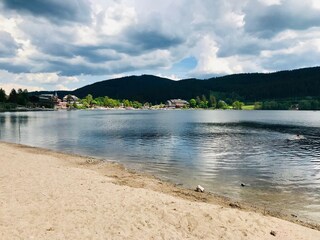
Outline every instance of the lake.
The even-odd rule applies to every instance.
[[[89,110],[85,111],[71,111],[0,113],[0,140],[101,158],[118,161],[128,167],[153,174],[163,179],[191,188],[199,184],[209,191],[238,200],[256,204],[261,207],[272,208],[285,213],[291,214],[320,223],[320,112],[304,111],[218,111],[190,110],[180,111],[164,110],[154,111]],[[245,183],[246,187],[241,187],[241,183]]]

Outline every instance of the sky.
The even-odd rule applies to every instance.
[[[132,75],[151,74],[176,80],[195,77],[202,79],[236,73],[249,72],[272,72],[320,65],[320,0],[151,0],[0,0],[0,88],[6,89],[7,95],[13,87],[31,90],[72,90],[98,81]]]

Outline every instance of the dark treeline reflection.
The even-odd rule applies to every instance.
[[[19,124],[24,125],[28,123],[29,117],[27,116],[22,116],[24,115],[20,116],[19,115],[17,116],[12,115],[8,118],[10,118],[10,123],[13,124]]]
[[[13,125],[18,124],[22,125],[26,125],[27,124],[29,120],[29,116],[25,115],[0,115],[0,125],[2,126],[6,124],[6,122],[8,122]]]

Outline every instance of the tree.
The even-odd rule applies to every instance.
[[[263,102],[262,107],[262,109],[267,110],[277,110],[278,108],[278,104],[277,102],[273,100],[274,101],[269,101]]]
[[[98,97],[94,99],[93,102],[95,102],[95,105],[99,106],[103,106],[104,104],[104,97]]]
[[[90,105],[91,106],[93,100],[93,96],[90,94],[88,94],[85,98],[89,106]]]
[[[88,104],[86,99],[83,99],[79,102],[81,102],[84,108],[88,108],[89,106],[89,104]]]
[[[215,109],[217,105],[216,99],[214,95],[210,94],[208,104],[209,108],[211,108]]]
[[[262,108],[262,103],[260,102],[255,102],[254,105],[254,109],[257,110],[261,110]]]
[[[18,97],[17,93],[15,89],[12,89],[10,93],[8,98],[8,102],[15,103],[17,103],[17,97]]]
[[[320,106],[320,102],[318,100],[314,99],[313,101],[312,99],[310,105],[311,103],[311,109],[314,110],[319,110]]]
[[[200,108],[208,108],[208,102],[206,101],[201,101],[199,105]]]
[[[132,107],[132,105],[130,101],[126,99],[122,101],[124,102],[123,103],[124,107]]]
[[[303,100],[299,101],[299,109],[302,110],[310,110],[311,108],[311,102],[307,100]]]
[[[4,91],[1,87],[0,89],[0,102],[5,102],[6,101],[6,97],[5,90]]]
[[[196,99],[197,106],[198,108],[201,103],[201,100],[199,96],[197,96]]]
[[[74,101],[73,97],[69,94],[68,94],[66,99],[67,103],[67,106],[69,109],[73,107],[73,103]]]
[[[199,107],[202,108],[208,108],[208,102],[205,95],[202,95],[200,105]]]
[[[18,89],[17,102],[19,105],[23,105],[23,106],[27,105],[27,104],[29,101],[28,93],[27,89],[26,89],[22,91],[22,89]]]
[[[221,109],[227,109],[228,108],[228,104],[224,101],[223,100],[219,100],[218,104],[218,108]]]
[[[133,101],[132,103],[132,107],[135,108],[141,108],[142,106],[142,104],[141,103],[137,101]]]
[[[234,103],[233,101],[232,107],[233,105],[233,109],[238,110],[242,110],[242,108],[244,105],[244,103],[239,101],[235,101]]]
[[[195,99],[190,99],[189,103],[191,108],[195,108],[197,105],[197,103]]]

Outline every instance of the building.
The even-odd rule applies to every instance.
[[[186,100],[178,99],[170,99],[172,100],[167,100],[166,105],[166,107],[171,108],[183,108],[189,106],[189,104]]]
[[[71,104],[76,103],[78,103],[79,99],[79,98],[74,95],[73,95],[67,94],[69,95],[65,95],[63,98],[63,102],[66,102]]]
[[[39,97],[39,106],[44,107],[50,108],[54,108],[59,102],[59,100],[57,95],[56,93],[54,94],[40,94]]]

